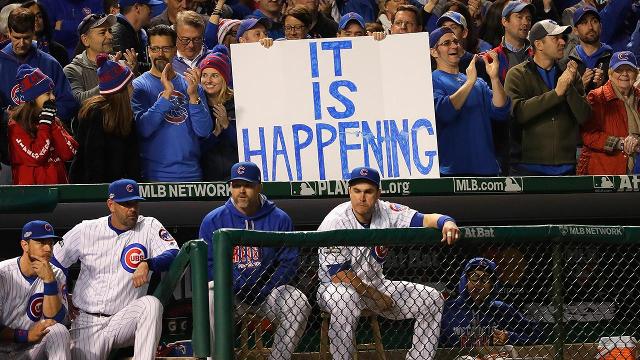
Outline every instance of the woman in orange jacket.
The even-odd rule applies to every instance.
[[[602,86],[593,90],[588,94],[587,99],[592,108],[591,117],[581,128],[581,133],[584,145],[578,162],[577,175],[615,175],[636,174],[640,172],[639,142],[640,136],[640,90],[636,89],[633,85],[638,75],[638,67],[636,59],[632,52],[622,51],[613,54],[610,62],[609,75],[609,81]]]
[[[33,68],[27,64],[23,64],[18,69],[16,80],[20,97],[24,102],[17,106],[11,113],[8,125],[9,149],[12,168],[13,184],[20,185],[49,184],[67,183],[68,181],[64,162],[72,159],[75,155],[78,144],[64,128],[57,116],[53,91],[54,85],[51,79],[37,68]]]

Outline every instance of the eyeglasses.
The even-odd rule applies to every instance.
[[[157,46],[149,46],[149,50],[154,53],[158,53],[162,51],[164,53],[169,53],[173,51],[175,47],[176,46],[161,46],[163,47]]]
[[[452,39],[454,40],[449,40],[445,41],[435,46],[439,47],[440,46],[449,47],[453,44],[457,46],[460,45],[460,41],[456,39]]]
[[[303,30],[306,26],[304,25],[297,25],[293,26],[288,25],[284,27],[285,32],[291,32],[295,31],[298,32]]]
[[[181,44],[186,46],[187,45],[191,42],[192,42],[194,46],[198,46],[202,44],[203,42],[203,37],[190,38],[188,37],[177,37],[178,40]]]

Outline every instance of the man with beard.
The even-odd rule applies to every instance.
[[[109,184],[106,204],[111,215],[81,222],[64,235],[63,240],[54,246],[53,253],[57,262],[67,268],[80,260],[80,273],[73,292],[73,303],[78,313],[71,325],[71,354],[74,359],[106,359],[111,349],[134,345],[134,359],[154,360],[161,333],[163,307],[158,299],[147,294],[149,280],[152,272],[167,271],[179,251],[176,241],[157,219],[139,215],[139,201],[145,200],[139,194],[138,183],[129,179],[121,179]]]
[[[0,262],[0,357],[8,359],[35,359],[46,358],[54,360],[70,359],[70,341],[69,332],[64,325],[67,313],[66,278],[62,270],[50,263],[54,242],[60,239],[55,233],[53,228],[47,221],[35,220],[23,225],[21,242],[22,256]]]
[[[77,29],[80,36],[80,41],[85,50],[76,56],[69,65],[65,66],[64,71],[71,84],[72,91],[77,101],[81,103],[91,97],[99,94],[97,69],[96,60],[97,55],[101,53],[111,53],[113,50],[113,42],[112,27],[116,22],[116,17],[110,14],[106,16],[102,15],[92,14],[84,18]],[[133,49],[129,49],[123,54],[133,72],[135,70],[136,60],[136,55]],[[121,58],[122,54],[118,54],[117,59]]]
[[[113,48],[118,51],[125,52],[129,49],[134,49],[137,54],[138,71],[143,72],[149,70],[151,66],[149,63],[147,51],[147,35],[144,29],[149,23],[151,11],[151,6],[161,4],[161,0],[119,0],[121,13],[116,16],[117,23],[112,27],[113,39]]]
[[[577,74],[577,63],[571,60],[564,69],[558,65],[558,61],[562,58],[565,44],[564,36],[572,31],[570,26],[560,26],[552,20],[544,20],[535,23],[529,34],[529,40],[534,50],[533,57],[509,70],[505,82],[505,90],[512,100],[512,112],[514,119],[511,130],[511,175],[525,176],[530,175],[554,176],[575,174],[576,152],[579,125],[584,123],[590,115],[590,107],[585,98],[582,82]]]
[[[23,8],[15,8],[9,15],[8,23],[9,35],[11,42],[0,51],[0,99],[1,107],[20,105],[23,101],[17,90],[18,86],[15,80],[18,66],[25,63],[38,68],[55,83],[54,93],[59,117],[67,126],[75,115],[78,105],[71,91],[70,85],[59,63],[50,55],[36,48],[35,40],[35,16],[30,10]]]
[[[52,28],[49,22],[48,16],[45,9],[38,3],[34,0],[29,0],[21,5],[21,7],[26,8],[33,12],[36,20],[35,23],[35,31],[37,39],[37,48],[52,55],[63,67],[69,63],[69,58],[66,49],[59,43],[52,40]]]
[[[581,77],[586,93],[594,89],[603,85],[608,79],[608,74],[609,64],[613,51],[611,47],[600,42],[600,38],[602,26],[599,13],[595,8],[588,6],[587,7],[579,8],[575,11],[573,20],[574,28],[574,34],[579,38],[579,44],[571,50],[565,62],[573,60],[578,64],[578,73]]]
[[[185,181],[202,181],[202,173],[200,162],[200,139],[207,137],[213,131],[213,125],[206,105],[207,99],[200,85],[201,71],[197,68],[186,70],[183,76],[175,72],[171,64],[176,54],[177,33],[167,25],[158,25],[149,30],[149,52],[152,63],[152,69],[133,80],[132,108],[134,113],[137,131],[140,138],[142,177],[148,181],[164,181],[168,182]]]

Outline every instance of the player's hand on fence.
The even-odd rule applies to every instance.
[[[455,222],[451,221],[448,221],[443,225],[442,232],[443,237],[441,241],[445,242],[449,245],[451,245],[457,241],[460,237],[460,231]]]
[[[29,343],[39,343],[42,339],[49,331],[47,328],[55,324],[57,322],[52,319],[44,319],[35,323],[28,331],[28,335],[27,339]]]
[[[147,283],[148,283],[149,279],[149,266],[147,262],[140,262],[138,266],[133,274],[132,279],[134,287],[137,288],[142,286]]]
[[[30,255],[31,261],[31,266],[33,270],[40,279],[47,283],[55,281],[56,279],[50,264],[46,259],[39,256]]]
[[[508,342],[509,334],[508,332],[503,330],[495,329],[492,336],[493,340],[493,345],[500,345],[498,346],[504,345]]]

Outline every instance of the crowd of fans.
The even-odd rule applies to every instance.
[[[146,181],[224,181],[228,168],[238,160],[230,44],[257,42],[268,48],[278,40],[366,36],[382,41],[389,35],[429,31],[431,61],[441,176],[635,174],[639,172],[640,117],[637,56],[640,50],[640,0],[529,1],[485,0],[348,0],[138,0],[31,0],[22,2],[0,1],[0,105],[4,114],[0,129],[0,184],[106,183],[123,177]]]

